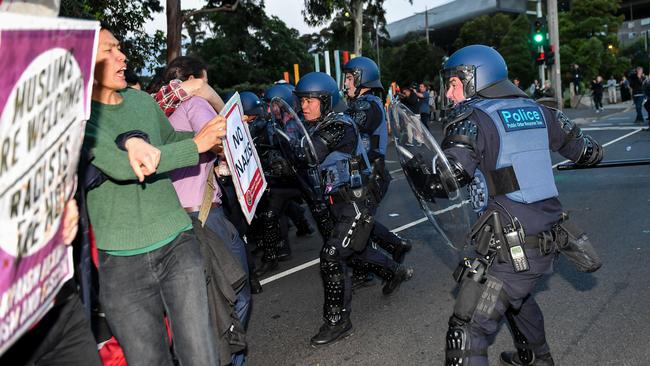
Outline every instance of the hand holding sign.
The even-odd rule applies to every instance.
[[[194,140],[197,146],[198,152],[202,153],[207,151],[218,145],[222,145],[222,139],[226,134],[226,120],[223,116],[219,115],[206,123],[200,131],[195,135]]]
[[[78,230],[79,214],[78,207],[75,199],[72,199],[67,202],[64,213],[63,218],[63,243],[70,246],[75,238]]]

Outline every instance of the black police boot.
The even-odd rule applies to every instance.
[[[305,237],[305,236],[309,237],[313,236],[315,231],[314,230],[311,226],[307,220],[303,219],[298,222],[295,223],[297,229],[296,232],[296,236],[299,237]]]
[[[351,335],[353,329],[352,324],[349,318],[347,318],[335,325],[331,325],[326,322],[320,327],[319,331],[316,335],[311,338],[311,345],[315,347],[321,346],[325,345],[330,344],[338,340],[343,339]]]
[[[261,265],[256,269],[255,274],[257,277],[261,277],[265,274],[271,271],[276,269],[278,266],[278,259],[275,253],[271,254],[269,250],[266,248],[263,256]]]
[[[254,294],[258,294],[262,292],[263,290],[262,286],[256,274],[254,272],[250,274],[250,281],[251,293]]]
[[[278,261],[282,261],[281,262],[290,260],[292,257],[292,253],[291,248],[287,240],[282,240],[279,245],[278,253],[277,257]]]
[[[523,362],[521,361],[517,352],[502,352],[500,358],[500,365],[505,366],[553,366],[555,365],[550,353],[542,355],[536,355],[532,362]]]
[[[413,268],[408,268],[402,265],[399,265],[391,279],[387,281],[383,287],[382,291],[384,295],[389,295],[393,293],[401,284],[403,282],[407,281],[411,279],[413,275]]]
[[[395,261],[399,263],[403,263],[406,254],[412,249],[412,245],[410,244],[410,240],[406,239],[401,239],[400,244],[396,246],[394,251],[392,255],[394,261]]]

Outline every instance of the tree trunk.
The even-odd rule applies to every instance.
[[[354,26],[354,52],[357,57],[362,56],[362,52],[363,18],[363,0],[352,0],[351,9],[352,7]]]
[[[166,0],[167,33],[167,63],[168,63],[177,57],[181,55],[181,35],[183,19],[181,11],[181,0]]]

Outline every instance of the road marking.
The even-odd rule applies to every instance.
[[[590,131],[609,130],[633,130],[641,128],[637,126],[635,126],[605,125],[601,125],[599,126],[593,127],[581,128],[582,131]]]
[[[308,262],[279,273],[261,280],[259,284],[264,285],[279,279],[317,264],[321,261],[317,258]],[[427,217],[426,216],[391,230],[391,232],[396,233],[407,229],[427,221]],[[637,129],[620,137],[601,145],[603,147],[608,146],[639,132],[642,129],[638,128]],[[555,164],[551,167],[555,169],[558,165],[570,162],[570,160],[565,160]],[[435,215],[456,207],[452,207],[434,212]],[[401,169],[391,172],[392,173],[397,171],[401,171]]]

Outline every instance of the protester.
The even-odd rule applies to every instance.
[[[420,115],[422,124],[428,129],[429,127],[428,123],[430,118],[429,97],[429,92],[426,85],[424,83],[420,83],[414,91],[418,99],[418,111]]]
[[[628,101],[631,99],[631,95],[629,81],[625,75],[622,75],[621,80],[619,83],[619,86],[621,94],[621,100],[624,102]]]
[[[239,261],[244,270],[248,270],[248,266],[245,247],[236,229],[225,216],[221,199],[222,193],[216,181],[214,173],[214,167],[217,162],[217,156],[211,152],[204,152],[199,159],[199,165],[189,166],[171,171],[170,176],[181,204],[185,210],[193,217],[198,217],[208,178],[213,182],[214,191],[205,225],[218,235],[230,251]],[[194,96],[181,103],[169,117],[169,122],[176,131],[200,132],[203,126],[218,115],[205,98]],[[164,74],[164,82],[168,83],[174,80],[187,81],[201,78],[207,86],[207,67],[201,60],[186,56],[181,56],[171,61]],[[250,306],[250,288],[247,284],[239,291],[235,309],[243,326],[247,323]],[[233,365],[245,365],[244,353],[233,356]],[[226,160],[222,156],[219,160]]]
[[[216,365],[219,359],[212,340],[215,336],[207,321],[209,315],[203,261],[189,217],[180,205],[167,172],[180,167],[197,165],[199,154],[221,144],[221,139],[225,134],[225,121],[222,116],[214,118],[197,134],[175,132],[158,106],[147,94],[127,88],[124,75],[126,57],[120,50],[118,41],[108,29],[101,28],[96,57],[91,114],[86,127],[84,146],[90,153],[91,161],[108,179],[98,187],[88,192],[88,210],[98,248],[100,299],[110,327],[123,349],[129,365],[173,365],[175,357],[181,364],[202,365]],[[170,352],[168,336],[163,317],[166,313],[174,339],[174,358]],[[145,141],[143,135],[147,136],[152,145]]]

